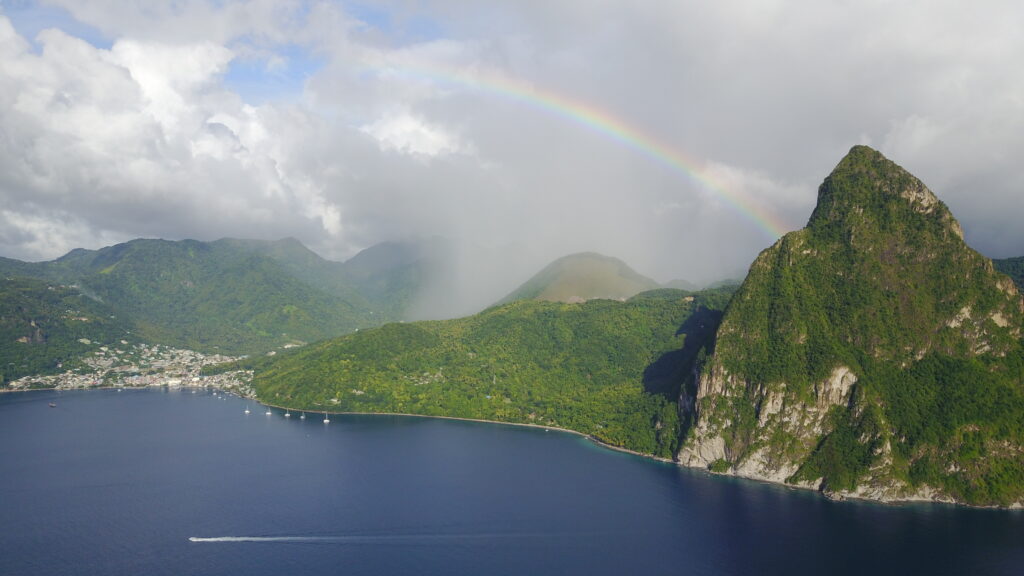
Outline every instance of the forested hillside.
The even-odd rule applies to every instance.
[[[261,400],[295,409],[366,412],[390,412],[463,417],[563,427],[590,434],[607,443],[670,458],[678,447],[679,423],[676,401],[680,385],[713,333],[730,291],[724,290],[692,294],[672,289],[643,293],[627,301],[595,300],[577,304],[522,300],[463,319],[388,325],[320,343],[256,363],[255,387]]]
[[[122,340],[135,341],[136,337],[131,333],[128,323],[116,316],[110,308],[83,295],[77,289],[28,278],[0,278],[0,384],[26,375],[50,373],[65,369],[93,347],[93,341],[111,345]]]

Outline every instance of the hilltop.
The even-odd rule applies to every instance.
[[[786,235],[759,256],[725,313],[716,337],[715,350],[701,370],[699,380],[685,385],[680,402],[686,431],[680,462],[720,472],[816,488],[837,497],[852,496],[883,500],[937,499],[984,505],[1007,505],[1024,501],[1024,353],[1020,342],[1024,303],[1011,280],[994,269],[992,262],[965,245],[960,226],[944,204],[916,178],[869,147],[857,146],[838,164],[819,189],[817,206],[805,228]]]
[[[651,279],[640,275],[619,259],[589,252],[565,256],[551,263],[499,302],[501,304],[523,299],[562,302],[580,302],[596,298],[613,299],[626,299],[644,291],[658,288],[659,284]]]

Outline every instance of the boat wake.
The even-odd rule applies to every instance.
[[[554,536],[571,536],[567,534],[556,535],[549,533],[537,532],[539,533],[469,533],[409,534],[363,535],[305,536],[243,536],[191,537],[187,540],[197,543],[336,543],[359,544],[425,544],[455,540],[479,540],[547,538]]]
[[[239,542],[340,542],[348,540],[350,537],[338,536],[221,536],[219,537],[189,537],[190,542],[210,543]]]

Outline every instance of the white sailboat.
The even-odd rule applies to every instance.
[[[290,418],[291,416],[290,412],[286,410],[286,413],[284,415],[285,418]]]
[[[305,418],[306,420],[306,416],[304,412],[302,412],[300,416],[300,419],[304,420]]]
[[[250,414],[250,410],[247,405],[244,411],[245,414]]]
[[[269,406],[265,414],[268,416],[272,415],[272,412]]]
[[[325,416],[323,421],[325,424],[330,423],[330,420],[326,412],[325,411]]]

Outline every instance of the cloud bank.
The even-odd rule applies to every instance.
[[[1016,2],[861,2],[640,3],[577,1],[542,3],[497,1],[478,6],[444,1],[379,3],[373,11],[335,2],[54,0],[0,4],[0,255],[47,260],[78,246],[93,248],[133,238],[297,237],[327,258],[343,259],[379,241],[439,235],[516,253],[524,270],[570,252],[592,250],[622,258],[649,277],[701,281],[739,274],[779,230],[802,227],[814,204],[817,185],[851,145],[867,142],[922,178],[958,214],[970,243],[993,258],[1024,254],[1024,228],[1015,223],[1024,205],[1024,172],[1017,158],[1024,145],[1024,74],[1015,72],[1024,57],[1024,9]]]

